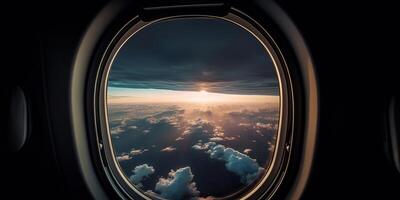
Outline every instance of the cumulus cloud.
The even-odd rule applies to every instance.
[[[192,146],[193,149],[200,150],[207,150],[216,145],[216,143],[214,142],[209,142],[202,144],[200,140],[199,143],[196,144]]]
[[[152,125],[160,123],[167,123],[172,126],[176,128],[180,128],[181,121],[183,118],[183,112],[184,114],[185,110],[181,109],[170,108],[174,110],[168,110],[161,112],[155,113],[154,115],[148,116],[149,117],[145,118],[146,122]]]
[[[192,173],[190,167],[183,167],[185,168],[180,168],[176,171],[172,170],[168,174],[168,178],[160,178],[158,182],[155,187],[155,191],[159,193],[162,198],[173,200],[177,200],[184,199],[184,197],[197,197],[200,193],[197,188],[196,183],[192,181],[194,176]]]
[[[268,142],[268,147],[269,145],[268,150],[272,152],[272,150],[273,152],[275,148],[275,144],[269,141]]]
[[[157,119],[153,117],[150,117],[146,119],[147,122],[151,124],[155,124],[159,122],[159,120],[157,120]]]
[[[213,137],[208,140],[215,142],[218,141],[223,141],[224,139],[220,137]]]
[[[219,126],[215,126],[215,128],[213,130],[213,136],[218,137],[222,137],[226,134],[223,132],[223,128]]]
[[[126,131],[124,130],[127,125],[127,120],[129,120],[125,118],[121,120],[120,124],[116,126],[111,128],[110,133],[114,135],[117,135],[122,133]]]
[[[115,157],[117,158],[117,161],[124,161],[132,159],[132,157],[130,155],[126,154],[124,155],[119,156]]]
[[[132,148],[132,150],[128,153],[122,153],[121,155],[116,157],[117,161],[123,161],[130,160],[135,156],[142,154],[143,154],[143,153],[148,151],[148,149],[138,149]]]
[[[180,121],[181,121],[183,117],[182,114],[176,113],[175,113],[171,116],[165,116],[160,118],[160,121],[162,121],[169,124],[170,125],[176,128],[180,128]],[[181,112],[185,112],[183,111],[185,110],[181,111]]]
[[[163,152],[171,152],[176,150],[177,149],[171,146],[169,146],[161,150]]]
[[[191,147],[198,150],[205,150],[209,155],[210,153],[210,158],[224,161],[227,169],[241,177],[241,182],[247,184],[252,182],[265,168],[260,167],[256,160],[242,153],[231,148],[227,148],[223,145],[217,144],[214,142],[209,142],[204,144],[199,143]]]
[[[144,150],[140,149],[137,149],[133,148],[130,152],[130,156],[134,156],[142,154],[147,151],[149,150],[147,149],[142,149]]]
[[[184,130],[181,136],[175,140],[180,140],[184,139],[185,136],[193,134],[204,134],[208,136],[210,141],[226,141],[235,140],[236,138],[231,136],[231,137],[225,135],[224,131],[222,127],[217,125],[213,122],[205,119],[199,118],[196,120],[189,120],[187,121],[187,125]]]
[[[128,126],[128,129],[137,129],[137,126]]]
[[[257,122],[259,123],[256,123],[255,127],[258,129],[265,129],[272,130],[276,130],[278,126],[278,123],[263,123]]]
[[[229,140],[227,141],[235,140],[237,138],[235,137],[224,137],[224,140]],[[240,136],[241,135],[237,136],[240,137]]]
[[[248,148],[246,150],[245,148],[243,152],[247,154],[251,152],[253,150]]]
[[[124,131],[121,126],[116,126],[118,127],[111,128],[111,134],[116,135],[124,132]]]
[[[130,180],[138,187],[141,187],[142,185],[142,180],[148,177],[155,172],[155,170],[153,166],[149,166],[148,164],[141,164],[143,165],[136,166],[134,170],[132,170],[133,174],[133,175],[130,176]]]
[[[211,122],[207,120],[199,118],[200,119],[194,120],[188,120],[188,125],[182,134],[183,136],[196,133],[206,133],[213,132],[214,126],[215,125]]]
[[[239,123],[239,126],[248,128],[249,127],[253,126],[252,125],[251,123]]]

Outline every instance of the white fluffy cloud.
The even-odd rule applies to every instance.
[[[248,148],[246,150],[245,148],[243,152],[247,154],[248,154],[253,150]]]
[[[232,137],[226,136],[222,127],[217,125],[213,122],[205,119],[198,118],[197,120],[188,120],[185,128],[181,136],[176,139],[178,141],[184,139],[185,136],[193,134],[206,134],[209,138],[210,141],[215,141],[213,142],[222,141],[229,141],[237,139],[235,138],[237,137]]]
[[[149,177],[149,176],[155,172],[155,171],[154,167],[150,166],[147,164],[141,164],[143,165],[136,166],[134,170],[132,170],[133,174],[133,175],[130,176],[130,180],[138,187],[141,187],[142,185],[141,181],[145,178]]]
[[[200,140],[199,143],[196,144],[192,146],[193,149],[200,150],[207,150],[216,145],[216,143],[214,142],[209,142],[202,144]]]
[[[135,126],[129,126],[126,128],[131,129],[137,129],[139,127]]]
[[[265,129],[272,130],[276,130],[278,126],[278,123],[263,123],[257,122],[259,123],[256,123],[255,127],[258,129]]]
[[[265,168],[260,167],[256,160],[242,153],[231,148],[226,148],[225,146],[217,144],[214,142],[209,142],[204,144],[199,143],[191,147],[198,150],[205,150],[209,154],[212,159],[216,159],[223,160],[227,169],[241,177],[241,181],[247,184],[252,182]]]
[[[197,190],[196,183],[192,181],[194,176],[192,173],[190,167],[185,167],[179,169],[175,171],[171,170],[168,175],[168,178],[160,178],[157,184],[154,191],[159,192],[160,196],[166,199],[173,200],[179,200],[185,197],[197,197],[201,193]]]
[[[146,129],[146,130],[141,131],[145,134],[149,133],[151,131],[149,130]]]
[[[123,153],[120,155],[116,157],[117,161],[124,161],[132,159],[133,157],[144,153],[145,152],[150,151],[147,149],[138,149],[132,148],[132,150],[128,153],[130,154],[126,153]]]
[[[205,148],[200,144],[196,144],[192,146],[193,149],[200,150],[204,150]]]
[[[163,152],[171,152],[176,150],[177,149],[171,146],[169,146],[165,148],[159,151]]]
[[[118,161],[124,161],[132,159],[132,157],[127,154],[119,156],[116,157]]]
[[[134,156],[138,155],[143,154],[143,153],[148,151],[148,149],[137,149],[133,148],[130,152],[130,156]]]
[[[223,141],[224,139],[220,137],[213,137],[208,140],[215,142],[219,141]]]
[[[187,120],[188,124],[183,133],[182,134],[183,136],[188,135],[195,133],[208,133],[213,131],[214,125],[213,123],[207,120],[199,118],[200,119],[194,120]]]
[[[124,132],[123,128],[119,126],[112,128],[111,129],[111,133],[112,135],[116,135]]]
[[[111,128],[110,133],[113,135],[117,135],[125,132],[125,128],[127,124],[127,120],[129,120],[125,118],[121,120],[120,124],[116,126]]]

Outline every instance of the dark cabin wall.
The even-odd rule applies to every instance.
[[[381,2],[320,1],[307,0],[303,1],[281,1],[282,7],[286,10],[302,32],[313,56],[319,78],[320,100],[320,122],[315,162],[308,186],[302,199],[345,199],[349,198],[362,199],[376,198],[381,199],[400,199],[400,175],[387,158],[384,142],[387,125],[385,119],[390,98],[399,94],[400,85],[396,52],[395,44],[398,44],[398,36],[395,32],[396,22],[395,6]]]
[[[278,2],[288,13],[304,35],[314,59],[319,79],[321,111],[320,125],[314,167],[303,199],[332,199],[355,198],[360,199],[372,197],[380,199],[400,199],[400,174],[396,171],[387,158],[383,141],[386,128],[385,117],[389,99],[399,92],[399,77],[396,45],[398,41],[396,30],[398,14],[395,13],[396,6],[381,2],[362,2],[305,0],[301,1],[280,0]],[[73,168],[74,164],[58,163],[55,150],[64,146],[55,147],[52,142],[52,134],[65,134],[65,139],[69,140],[68,129],[63,132],[54,132],[54,126],[66,126],[66,122],[62,123],[54,122],[50,116],[66,114],[54,102],[67,102],[68,89],[63,84],[59,86],[50,83],[67,83],[70,72],[69,66],[80,38],[87,25],[106,1],[67,1],[31,2],[15,2],[1,6],[10,12],[1,12],[1,78],[1,92],[0,107],[2,115],[8,112],[7,102],[11,88],[19,85],[27,94],[32,122],[29,141],[19,153],[7,152],[5,136],[7,125],[7,119],[1,120],[1,129],[0,195],[17,199],[37,198],[76,199],[86,199],[90,197],[83,183],[70,181],[78,172],[71,170],[71,174],[61,174],[62,168]],[[54,109],[61,112],[55,114]]]

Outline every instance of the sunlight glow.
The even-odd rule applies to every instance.
[[[232,94],[212,93],[205,90],[195,91],[179,91],[156,89],[136,89],[120,88],[108,87],[108,96],[107,100],[109,104],[132,103],[173,103],[177,102],[190,103],[209,104],[222,103],[242,103],[246,102],[263,103],[274,103],[278,102],[279,98],[278,96],[262,95],[248,95]]]
[[[202,95],[207,95],[208,92],[206,90],[203,90],[199,91]]]

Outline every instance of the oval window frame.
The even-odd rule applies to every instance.
[[[100,157],[108,179],[112,184],[114,188],[121,197],[135,199],[139,198],[148,199],[161,199],[153,196],[149,197],[132,185],[125,173],[121,170],[114,154],[109,131],[107,107],[106,101],[107,95],[108,75],[115,57],[118,53],[119,49],[138,31],[157,22],[177,18],[215,18],[227,21],[243,28],[255,37],[264,47],[272,59],[279,82],[279,102],[280,117],[276,145],[273,158],[266,173],[262,177],[261,181],[256,181],[233,195],[218,199],[227,199],[240,197],[240,199],[247,199],[271,197],[279,185],[287,169],[293,136],[292,129],[294,107],[293,98],[292,83],[287,65],[283,56],[278,46],[268,32],[261,25],[244,13],[232,7],[226,16],[206,15],[175,15],[154,19],[150,21],[142,21],[138,15],[128,21],[117,33],[113,38],[104,51],[99,65],[95,82],[95,87],[94,100],[96,114],[94,117],[97,129],[97,138],[100,150]],[[254,187],[249,191],[247,191],[249,187]]]

